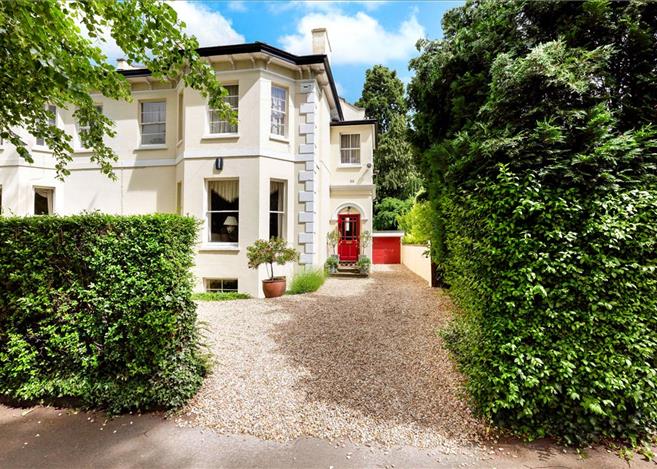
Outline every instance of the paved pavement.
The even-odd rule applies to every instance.
[[[211,431],[197,428],[182,428],[158,414],[128,415],[109,420],[101,413],[88,413],[48,407],[17,409],[0,405],[0,468],[202,468],[227,467],[344,468],[377,467],[398,468],[419,467],[546,468],[627,468],[628,466],[615,455],[603,449],[589,450],[584,459],[573,452],[548,444],[527,445],[516,443],[495,445],[494,449],[489,448],[484,459],[475,460],[464,454],[443,454],[436,451],[408,447],[387,449],[337,443],[316,439],[301,439],[285,444],[262,440],[252,437],[219,435]],[[655,469],[655,464],[634,459],[630,467]]]

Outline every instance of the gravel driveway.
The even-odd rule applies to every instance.
[[[243,433],[266,439],[285,441],[305,436],[367,444],[406,445],[437,448],[450,453],[462,444],[478,442],[485,429],[472,415],[461,397],[462,381],[436,332],[449,318],[452,306],[446,294],[428,288],[424,282],[402,266],[383,266],[366,279],[329,279],[317,293],[267,300],[244,300],[199,304],[199,319],[207,326],[206,337],[217,362],[200,391],[178,418],[180,424],[210,427],[222,433]]]

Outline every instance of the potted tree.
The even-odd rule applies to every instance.
[[[332,230],[327,233],[327,243],[331,250],[331,255],[327,259],[325,265],[329,272],[330,273],[336,273],[339,263],[339,259],[336,253],[336,247],[338,244],[340,236],[337,227],[333,230]]]
[[[258,240],[252,245],[247,248],[247,256],[249,268],[256,269],[264,263],[267,267],[267,272],[270,278],[262,281],[262,286],[265,297],[270,298],[279,297],[283,295],[286,289],[286,279],[284,276],[280,277],[275,277],[273,267],[274,263],[283,265],[289,262],[298,260],[299,254],[295,249],[288,247],[285,241],[279,238],[273,238],[269,240]]]
[[[337,256],[332,255],[328,257],[325,263],[325,268],[330,274],[337,272],[337,271],[339,264]]]
[[[361,252],[359,257],[367,257],[365,253],[365,251],[371,241],[372,237],[370,230],[366,230],[361,233],[360,238],[360,246]]]

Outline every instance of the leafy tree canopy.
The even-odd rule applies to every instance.
[[[131,100],[130,86],[126,79],[107,62],[107,57],[91,40],[105,41],[108,34],[123,51],[128,62],[144,64],[158,80],[183,80],[186,86],[195,88],[210,99],[210,104],[228,116],[229,110],[221,98],[225,93],[209,65],[203,62],[195,51],[198,46],[197,40],[181,32],[184,28],[172,7],[158,0],[126,0],[122,1],[100,0],[76,1],[50,0],[13,0],[0,2],[0,88],[2,92],[0,103],[0,136],[15,146],[20,156],[29,162],[33,161],[25,143],[13,129],[23,128],[33,135],[44,139],[55,159],[57,174],[62,177],[68,174],[67,163],[71,161],[71,137],[48,122],[53,115],[46,110],[49,103],[61,108],[75,108],[74,116],[81,126],[88,126],[90,130],[81,135],[82,145],[93,150],[91,159],[98,163],[103,173],[112,175],[112,164],[118,157],[103,141],[103,136],[114,136],[113,123],[98,111],[90,94],[96,92],[115,100]]]
[[[361,97],[355,104],[360,107],[366,109],[366,117],[378,120],[378,133],[387,133],[391,126],[393,118],[400,115],[406,115],[408,109],[404,97],[404,84],[397,76],[397,72],[382,65],[376,65],[366,71],[365,81]]]
[[[414,195],[420,189],[420,180],[414,168],[412,149],[407,140],[407,107],[404,94],[404,85],[395,72],[382,65],[376,65],[366,71],[366,77],[361,98],[357,101],[356,105],[365,109],[366,117],[377,120],[377,146],[374,152],[374,159],[375,171],[374,181],[377,187],[377,199],[382,200],[387,197],[405,199]]]
[[[421,152],[422,173],[437,220],[432,237],[432,252],[463,312],[446,337],[468,377],[467,386],[480,411],[498,424],[533,438],[551,434],[573,444],[613,438],[633,443],[649,438],[657,428],[657,394],[653,380],[657,373],[657,163],[657,2],[536,2],[520,0],[501,2],[482,0],[451,10],[443,19],[444,40],[420,42],[420,56],[410,63],[416,74],[408,89],[413,112],[412,140]]]
[[[395,230],[399,229],[399,217],[404,215],[410,210],[413,205],[413,199],[410,198],[403,200],[392,197],[386,197],[376,204],[375,209],[375,213],[373,221],[374,230]]]

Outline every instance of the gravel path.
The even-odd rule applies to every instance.
[[[246,300],[199,304],[199,318],[207,327],[206,336],[216,359],[212,374],[206,380],[200,392],[177,418],[180,424],[210,427],[222,433],[243,433],[266,439],[285,441],[304,436],[390,446],[405,445],[436,448],[449,454],[463,445],[479,442],[485,428],[472,415],[461,397],[462,381],[436,332],[449,318],[452,306],[446,294],[428,288],[422,280],[401,266],[380,269],[367,279],[331,279],[316,293],[269,300]]]

